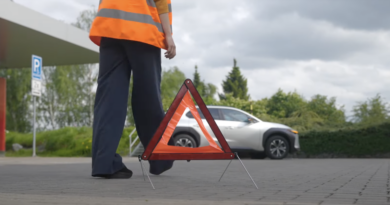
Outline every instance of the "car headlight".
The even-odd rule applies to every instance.
[[[298,131],[294,130],[289,130],[292,132],[296,134],[298,134]]]

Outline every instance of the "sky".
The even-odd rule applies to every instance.
[[[233,58],[237,59],[237,63],[247,80],[251,99],[256,100],[271,96],[280,88],[286,92],[296,91],[307,99],[317,94],[336,97],[338,106],[344,106],[349,117],[353,106],[379,94],[388,102],[390,101],[390,14],[390,0],[321,0],[317,1],[297,0],[242,0],[238,1],[216,0],[172,0],[173,18],[173,34],[177,49],[177,56],[171,60],[163,59],[163,68],[168,69],[176,65],[188,78],[192,78],[195,64],[206,83],[214,83],[222,93],[221,83],[233,66]],[[69,23],[75,22],[80,11],[97,7],[99,0],[15,0],[13,1],[51,17]]]

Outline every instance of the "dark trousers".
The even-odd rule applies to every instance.
[[[132,109],[138,135],[145,149],[165,115],[162,106],[160,85],[161,83],[161,49],[147,44],[133,41],[103,38],[101,42],[100,51],[100,62],[97,91],[96,95],[94,112],[93,133],[92,160],[92,176],[112,174],[118,171],[124,167],[121,156],[116,153],[117,148],[123,131],[127,110],[129,87],[131,72],[133,73]]]

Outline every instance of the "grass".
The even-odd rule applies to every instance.
[[[91,157],[92,141],[92,129],[87,127],[77,128],[68,127],[57,130],[42,132],[37,134],[36,145],[37,149],[36,152],[38,156],[55,157]],[[25,134],[10,132],[6,136],[6,157],[22,157],[31,156],[32,154],[33,134]],[[118,154],[125,155],[129,153],[129,134],[135,128],[129,127],[124,129],[117,151]],[[27,150],[19,150],[18,152],[14,152],[12,146],[15,143],[21,144]],[[39,147],[45,147],[45,151],[40,151]],[[134,140],[138,133],[135,133],[132,139]]]

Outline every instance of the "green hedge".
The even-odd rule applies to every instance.
[[[37,147],[37,155],[42,156],[76,157],[87,157],[91,156],[92,136],[92,129],[86,127],[78,128],[68,127],[62,129],[37,133],[36,145]],[[28,150],[32,148],[33,138],[33,134],[23,134],[12,132],[6,133],[6,156],[31,156],[33,150]],[[124,129],[117,152],[122,155],[125,155],[129,153],[129,134],[133,131],[134,127],[129,127]],[[26,150],[21,150],[15,153],[11,145],[15,143],[21,144]],[[46,151],[40,152],[38,151],[38,147],[44,145]],[[138,135],[135,132],[133,139]]]
[[[325,131],[317,132],[313,131],[300,135],[301,155],[307,157],[316,157],[320,156],[329,157],[379,157],[390,154],[390,123],[385,123],[383,124],[365,128],[345,129],[331,132]]]

